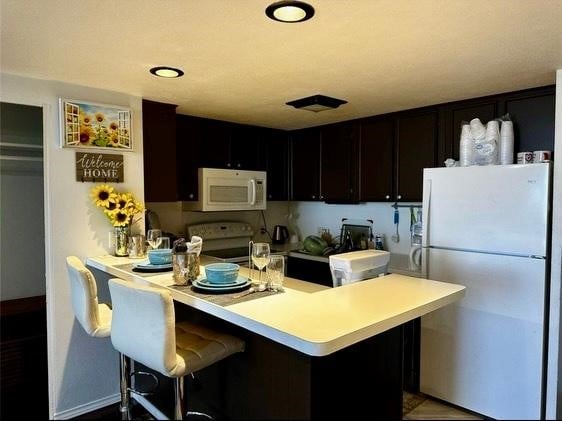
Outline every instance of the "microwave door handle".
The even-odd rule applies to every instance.
[[[254,179],[250,179],[251,189],[252,198],[250,204],[251,206],[255,205],[256,201],[256,183]]]

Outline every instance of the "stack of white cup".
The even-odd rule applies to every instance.
[[[499,162],[498,148],[500,143],[500,129],[499,122],[495,120],[492,120],[487,123],[486,128],[486,133],[485,138],[486,142],[490,144],[493,150],[490,152],[490,156],[489,163],[496,166]]]
[[[503,165],[513,164],[514,156],[514,134],[513,125],[512,121],[502,121],[501,129],[500,134],[500,164]]]
[[[471,131],[471,128],[469,124],[463,124],[461,129],[459,153],[459,159],[461,167],[468,166],[472,165],[472,160],[473,146],[474,142]]]

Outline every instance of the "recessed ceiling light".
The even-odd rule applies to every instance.
[[[314,8],[310,5],[302,1],[294,0],[282,0],[271,4],[266,8],[265,12],[268,17],[279,22],[292,23],[302,22],[312,18],[315,12]]]
[[[180,77],[184,75],[184,72],[180,69],[170,67],[166,66],[161,66],[157,67],[154,67],[150,69],[150,73],[151,73],[156,76],[166,78],[175,78]]]
[[[334,109],[338,107],[343,104],[347,103],[347,101],[322,95],[316,95],[304,98],[303,98],[285,103],[298,109],[303,109],[315,112],[318,112],[330,109]]]

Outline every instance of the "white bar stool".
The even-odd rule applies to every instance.
[[[87,334],[93,337],[100,338],[109,337],[111,333],[112,314],[112,310],[106,303],[98,304],[97,289],[95,278],[91,271],[87,269],[80,259],[75,256],[67,256],[66,263],[70,282],[72,307],[76,318]],[[121,403],[120,410],[123,417],[127,419],[130,417],[130,407],[127,398],[127,391],[125,388],[128,382],[121,377],[120,382]],[[129,373],[128,362],[121,353],[120,356],[120,371],[122,376],[124,372]]]
[[[207,328],[187,322],[175,323],[175,313],[171,293],[167,290],[138,285],[118,279],[109,279],[109,285],[113,309],[111,339],[114,347],[122,354],[168,377],[174,378],[175,400],[174,419],[183,419],[184,412],[184,376],[204,368],[235,353],[244,351],[245,342],[233,336],[217,332]],[[128,396],[124,397],[127,402],[130,397],[130,389],[127,384]],[[122,373],[121,378],[128,382],[128,375]]]

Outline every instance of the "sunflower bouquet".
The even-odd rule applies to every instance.
[[[111,186],[106,184],[102,184],[92,188],[90,195],[95,205],[101,207],[111,223],[115,227],[129,227],[134,221],[134,217],[144,211],[144,206],[139,201],[135,200],[131,193],[119,193]]]

